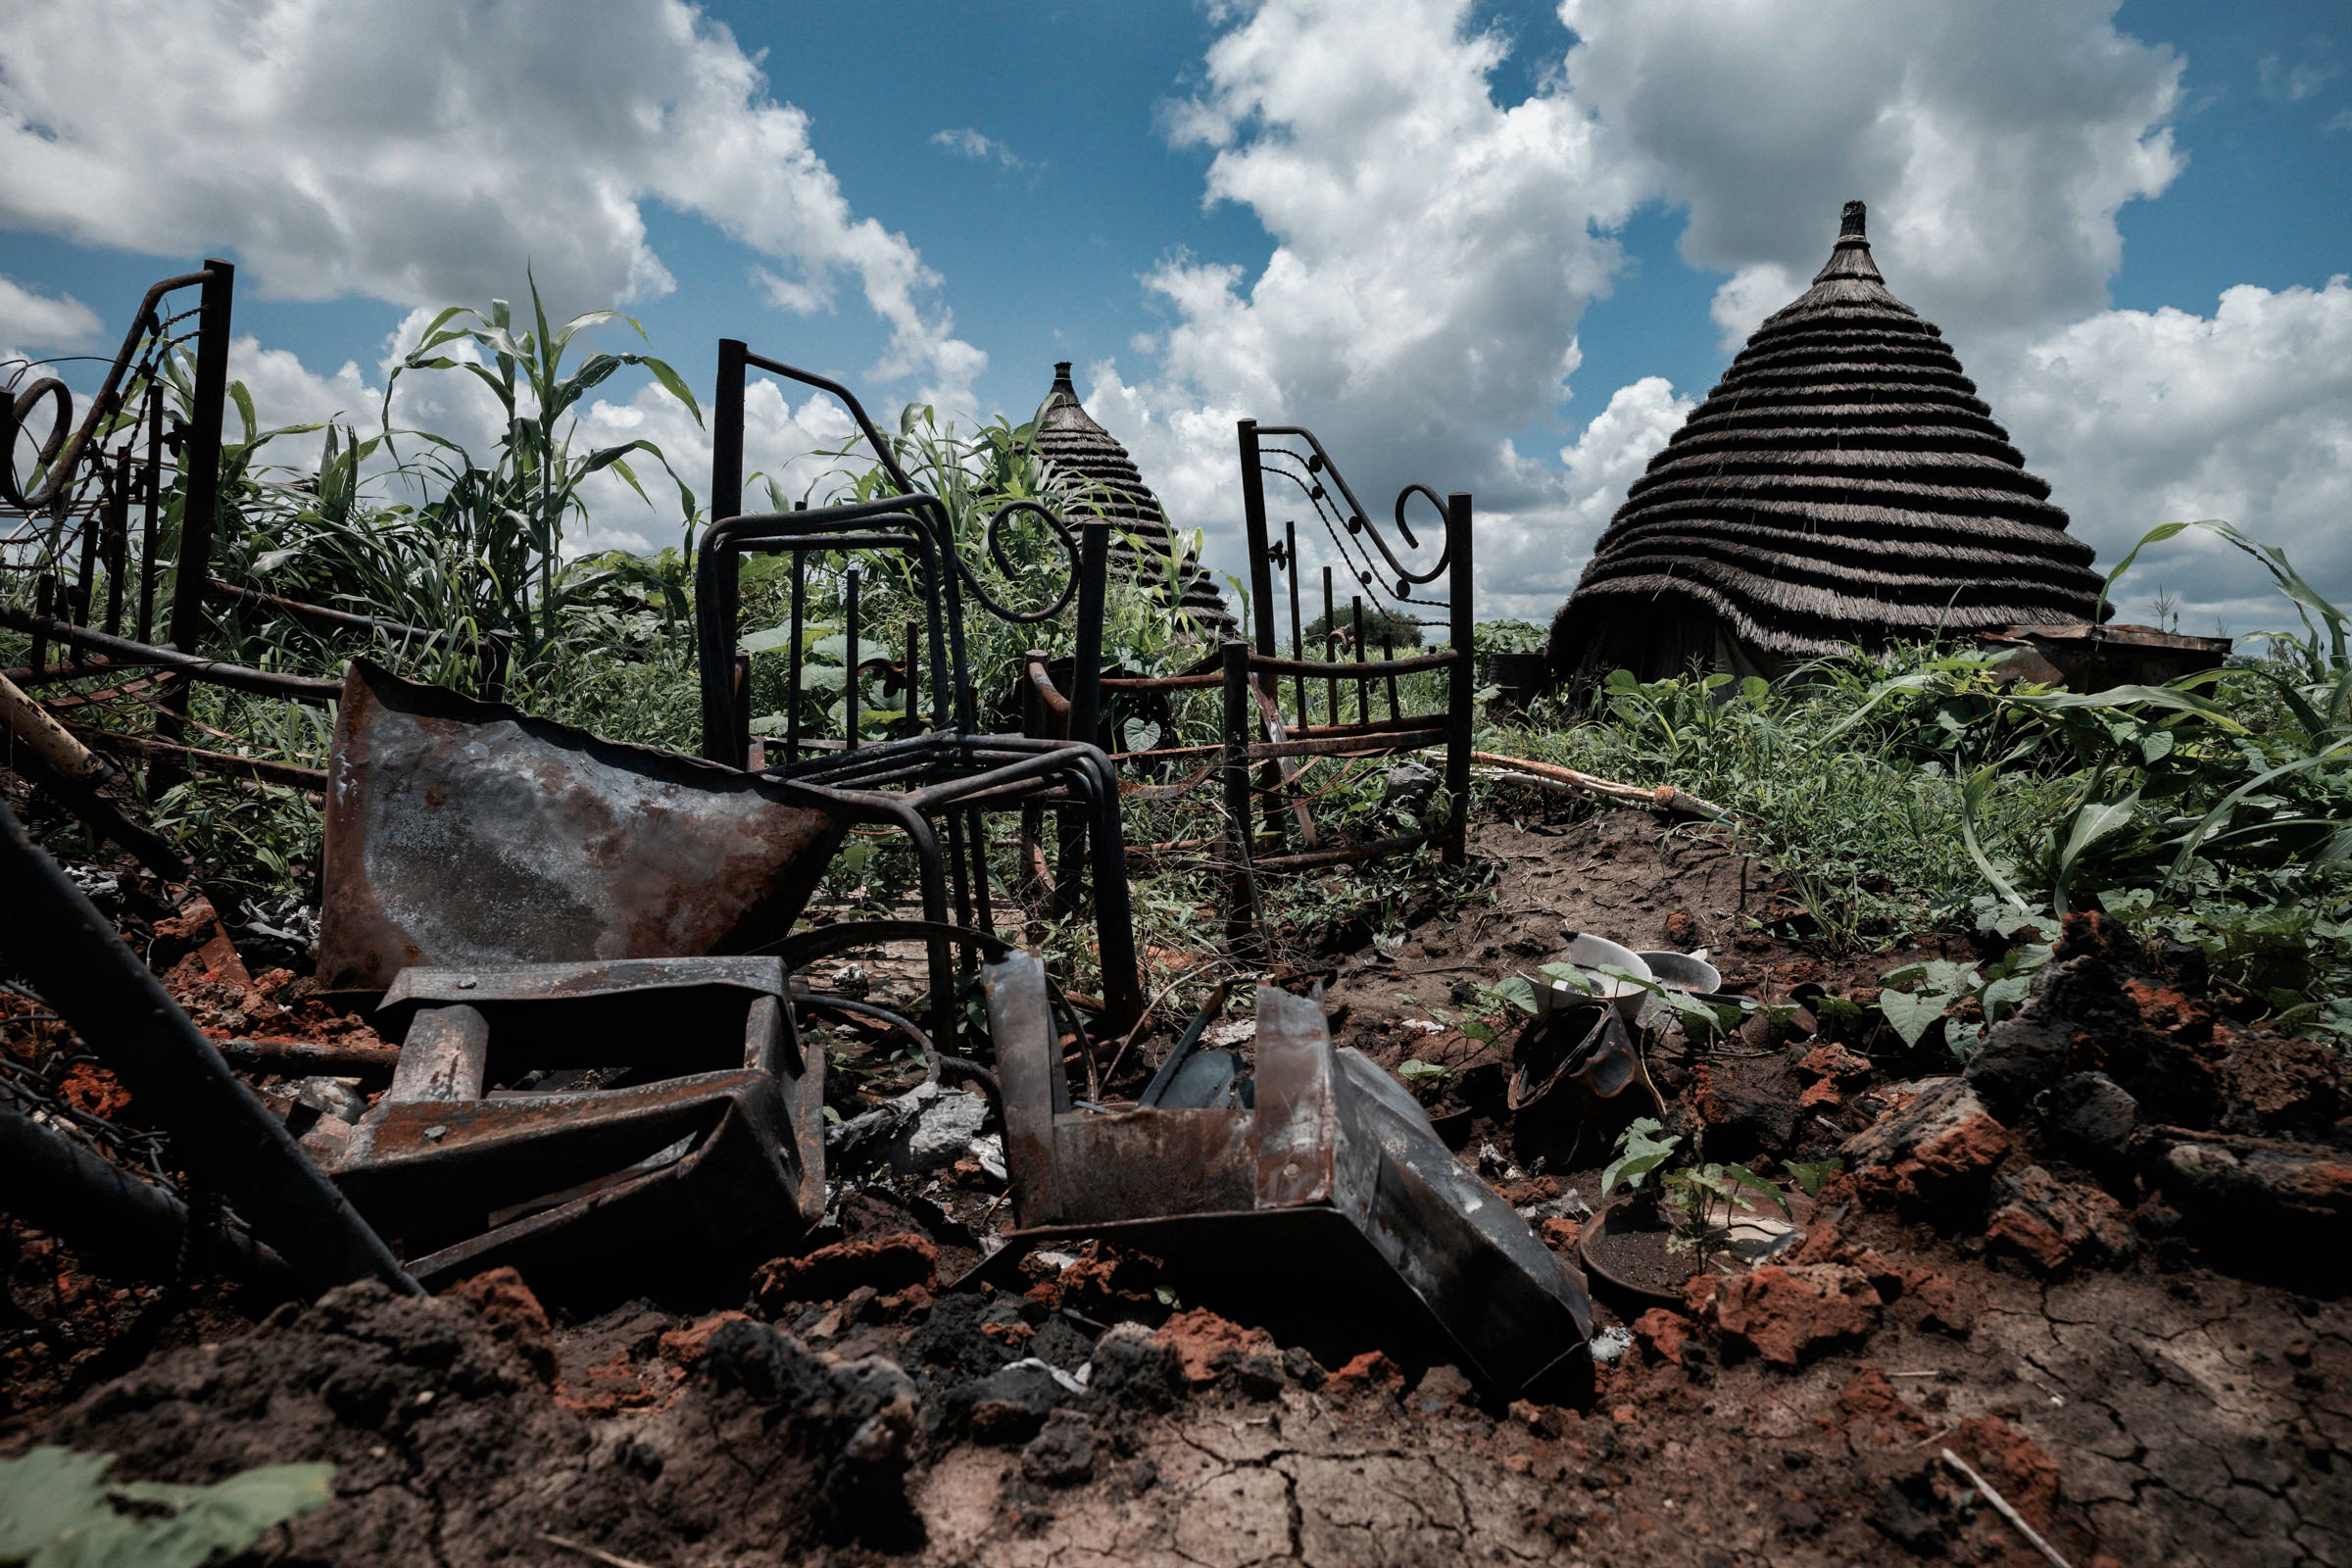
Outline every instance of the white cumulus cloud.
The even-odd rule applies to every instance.
[[[29,289],[0,276],[0,362],[32,352],[85,349],[98,346],[104,326],[96,313],[72,296],[48,296]]]
[[[2337,599],[2352,599],[2352,288],[2340,274],[2320,288],[2230,287],[2210,317],[2175,309],[2099,312],[2038,341],[1985,389],[2025,452],[2074,515],[2073,531],[2093,543],[2111,566],[2152,526],[2184,518],[2224,517],[2256,538],[2284,546],[2297,568]],[[2151,550],[2118,587],[2124,613],[2144,620],[2159,587],[2180,602],[2182,631],[2205,635],[2221,623],[2239,633],[2294,621],[2259,564],[2212,536],[2192,533]]]
[[[177,256],[233,244],[252,283],[272,296],[313,299],[359,293],[404,304],[439,304],[512,293],[526,261],[562,312],[668,291],[673,280],[647,237],[644,204],[655,201],[701,217],[769,261],[770,296],[794,309],[830,308],[841,280],[852,280],[891,334],[877,374],[921,374],[942,397],[959,398],[985,363],[935,298],[938,281],[904,236],[856,212],[813,144],[809,116],[773,96],[760,66],[722,26],[683,0],[611,0],[592,8],[468,0],[265,0],[234,6],[200,0],[86,0],[71,6],[12,6],[0,34],[0,224],[56,233],[82,243]]]

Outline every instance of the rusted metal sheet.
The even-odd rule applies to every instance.
[[[328,773],[319,978],[335,990],[380,992],[409,965],[473,965],[687,956],[754,950],[784,937],[848,830],[846,818],[772,781],[670,753],[620,743],[354,662],[344,684]]]
[[[2222,667],[2232,648],[2231,638],[2180,635],[2144,625],[2081,623],[2021,624],[1979,633],[1979,641],[1991,650],[2016,650],[2043,661],[2049,670],[2026,669],[2031,677],[2046,680],[2052,670],[2069,690],[2093,691],[2123,684],[2163,684],[2195,672]]]
[[[1051,1029],[1042,964],[1033,954],[1015,954],[982,971],[1004,1094],[1006,1151],[1017,1222],[1024,1237],[1093,1236],[1131,1243],[1181,1269],[1187,1295],[1239,1311],[1298,1343],[1347,1351],[1377,1344],[1419,1363],[1453,1362],[1494,1395],[1577,1400],[1589,1394],[1591,1312],[1581,1272],[1549,1251],[1508,1204],[1452,1157],[1412,1097],[1354,1050],[1334,1050],[1318,1004],[1259,987],[1253,1106],[1089,1113],[1074,1107]]]
[[[822,1057],[804,1052],[791,1023],[780,958],[679,959],[404,972],[384,1002],[387,1015],[410,1018],[393,1086],[352,1133],[330,1171],[351,1202],[402,1243],[412,1273],[430,1283],[512,1262],[537,1282],[584,1274],[635,1281],[677,1260],[748,1255],[783,1242],[822,1214]],[[530,1069],[568,1069],[618,1062],[675,1074],[648,1084],[603,1090],[514,1092],[487,1089]]]

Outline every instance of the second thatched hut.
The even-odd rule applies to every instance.
[[[1207,642],[1239,634],[1221,591],[1190,549],[1171,553],[1176,540],[1157,496],[1146,485],[1129,452],[1087,413],[1076,395],[1069,362],[1060,362],[1037,423],[1036,449],[1072,492],[1077,504],[1070,514],[1074,519],[1097,514],[1112,525],[1107,557],[1111,571],[1162,588],[1190,614]]]

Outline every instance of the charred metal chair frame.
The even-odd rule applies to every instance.
[[[913,558],[926,590],[931,726],[925,734],[868,746],[856,744],[857,625],[849,625],[852,721],[841,752],[802,758],[791,743],[783,765],[759,771],[840,810],[849,820],[898,825],[916,852],[925,919],[935,926],[987,926],[991,918],[982,811],[1048,806],[1073,808],[1089,822],[1104,1009],[1111,1027],[1124,1029],[1143,1016],[1144,1001],[1137,966],[1116,782],[1101,750],[1084,742],[979,733],[975,697],[966,679],[962,591],[967,585],[989,612],[1015,623],[1035,623],[1059,612],[1080,588],[1074,548],[1071,578],[1054,604],[1034,612],[1014,612],[993,600],[957,557],[945,503],[917,488],[853,393],[834,380],[760,356],[732,339],[721,341],[713,420],[712,517],[695,562],[698,654],[705,758],[738,767],[751,764],[747,689],[738,675],[739,570],[744,552],[900,550]],[[826,392],[846,408],[902,493],[862,503],[772,514],[742,514],[744,384],[755,368]],[[944,1023],[954,982],[951,943],[929,939],[930,984]],[[989,522],[989,548],[1003,566],[999,528],[1017,512],[1034,513],[1070,549],[1069,535],[1057,517],[1036,502],[1015,501]],[[804,576],[795,570],[792,593],[791,707],[797,716]],[[948,841],[944,853],[930,819],[944,816]]]

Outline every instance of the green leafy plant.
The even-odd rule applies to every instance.
[[[698,511],[692,490],[677,477],[658,446],[642,438],[583,452],[573,450],[577,421],[564,422],[580,400],[625,366],[639,366],[701,421],[701,410],[682,378],[662,361],[640,353],[595,352],[566,371],[565,359],[579,332],[616,320],[645,336],[638,322],[615,310],[590,311],[551,328],[534,279],[531,327],[518,331],[508,301],[493,299],[486,310],[452,306],[436,316],[385,381],[382,414],[388,442],[393,392],[402,373],[418,370],[454,371],[472,377],[497,402],[505,422],[495,462],[486,467],[447,436],[414,431],[438,454],[437,493],[422,510],[433,526],[464,541],[497,626],[522,634],[529,654],[555,639],[565,608],[602,584],[594,575],[565,571],[563,547],[571,524],[584,514],[583,482],[608,468],[651,504],[627,457],[638,452],[654,459],[676,485],[688,551]],[[435,352],[463,342],[475,351],[464,357]]]
[[[269,1530],[290,1518],[314,1511],[330,1500],[331,1463],[288,1464],[254,1469],[209,1486],[107,1481],[115,1456],[41,1446],[15,1459],[0,1460],[0,1564],[24,1564],[33,1568],[195,1568],[245,1551]]]
[[[1675,1215],[1674,1234],[1667,1242],[1671,1250],[1695,1251],[1702,1268],[1729,1240],[1731,1227],[1740,1213],[1757,1211],[1748,1194],[1761,1194],[1786,1215],[1788,1207],[1779,1189],[1742,1163],[1711,1162],[1667,1172],[1660,1178],[1663,1189],[1663,1205]]]
[[[2029,996],[2034,976],[2051,961],[2055,948],[2043,943],[2025,943],[1982,970],[1973,965],[1940,959],[1906,966],[1888,974],[1880,998],[1881,1012],[1906,1046],[1916,1048],[1940,1021],[1945,1043],[1957,1061],[1965,1062],[1974,1055],[1987,1030],[2015,1012]],[[1964,1019],[1946,1015],[1955,1004],[1972,999],[1978,1004],[1978,1018]]]
[[[1600,1192],[1605,1199],[1622,1181],[1630,1192],[1640,1192],[1648,1176],[1682,1146],[1680,1135],[1659,1136],[1663,1125],[1654,1118],[1642,1117],[1634,1120],[1620,1135],[1615,1147],[1615,1157],[1603,1170]]]

